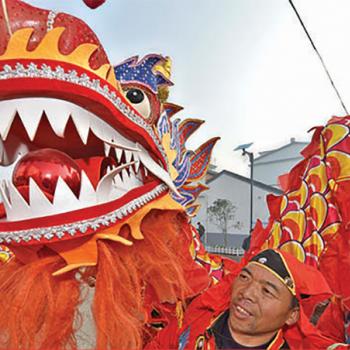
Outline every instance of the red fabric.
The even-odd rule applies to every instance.
[[[251,237],[249,249],[245,254],[241,260],[241,264],[246,264],[251,258],[261,251],[261,248],[266,240],[267,240],[271,227],[275,219],[271,217],[268,224],[266,228],[264,228],[262,222],[258,219],[254,228],[251,234]]]
[[[279,185],[282,190],[282,191],[286,192],[288,189],[288,184],[289,174],[284,174],[278,177],[278,181]]]
[[[317,327],[324,335],[333,339],[337,342],[341,343],[345,341],[344,332],[344,316],[342,308],[340,302],[340,300],[336,299],[329,304],[325,310],[317,323]]]
[[[302,150],[301,153],[304,157],[304,158],[308,158],[314,155],[315,154],[319,153],[320,147],[320,146],[319,142],[322,131],[325,128],[322,126],[316,126],[318,127],[311,128],[309,131],[309,132],[314,131],[314,133],[311,141],[309,145]]]
[[[302,177],[306,167],[308,163],[308,159],[304,159],[304,160],[298,163],[290,172],[288,178],[288,182],[287,189],[288,191],[292,191],[298,189],[301,185]]]
[[[297,297],[300,303],[300,317],[298,322],[294,326],[290,327],[285,330],[285,336],[291,349],[325,349],[336,341],[323,335],[322,333],[308,321],[314,308],[309,306],[312,301],[314,305],[332,296],[332,293],[326,280],[320,271],[307,264],[302,263],[293,256],[285,252],[280,252],[284,258],[295,282]],[[302,295],[306,295],[311,296],[306,300],[305,307],[301,298]]]

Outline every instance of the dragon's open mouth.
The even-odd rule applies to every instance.
[[[2,114],[0,121],[0,151],[2,168],[0,170],[2,179],[0,190],[6,215],[5,222],[45,217],[83,209],[124,199],[124,203],[137,198],[132,196],[125,202],[125,198],[133,189],[139,189],[138,196],[156,187],[162,182],[172,189],[176,191],[168,174],[143,146],[123,136],[116,130],[97,116],[84,108],[63,100],[46,98],[25,98],[0,101],[0,107]]]

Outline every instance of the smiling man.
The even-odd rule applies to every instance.
[[[332,340],[325,337],[309,322],[310,315],[305,314],[304,305],[307,305],[307,310],[313,310],[317,303],[325,300],[331,296],[330,290],[324,278],[320,272],[312,267],[302,263],[289,254],[276,250],[269,249],[259,253],[237,272],[227,276],[224,280],[204,293],[190,304],[182,321],[170,323],[166,329],[158,334],[157,338],[149,345],[147,349],[212,349],[325,349],[332,344]]]
[[[299,303],[295,296],[295,292],[294,283],[286,268],[280,255],[275,251],[271,250],[267,250],[253,258],[251,262],[243,269],[233,283],[231,301],[229,309],[224,312],[214,324],[211,329],[214,334],[215,342],[218,349],[235,349],[247,347],[251,348],[268,349],[274,342],[284,343],[281,334],[281,330],[283,326],[291,326],[297,322],[299,318]],[[282,348],[288,348],[285,343]]]

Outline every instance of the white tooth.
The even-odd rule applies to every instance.
[[[71,116],[78,132],[83,143],[85,144],[87,143],[90,127],[90,113],[82,113],[82,111],[86,112],[81,108],[79,107],[72,111]]]
[[[114,148],[116,156],[118,163],[121,161],[122,153],[123,155],[123,150],[119,148]]]
[[[5,158],[5,151],[3,142],[1,138],[0,139],[0,164],[4,164]]]
[[[33,141],[35,137],[43,112],[42,106],[39,105],[35,100],[31,99],[23,100],[24,103],[18,105],[17,109],[20,119],[21,119],[30,140]]]
[[[121,177],[121,175],[119,172],[114,178],[113,180],[114,184],[115,187],[120,188],[124,188],[123,185],[123,181]]]
[[[161,180],[176,194],[181,197],[182,197],[179,193],[172,180],[171,179],[169,174],[152,159],[148,153],[142,146],[137,144],[137,145],[141,150],[141,151],[138,155],[141,161],[145,167],[146,168],[153,174]]]
[[[143,185],[143,183],[137,179],[134,175],[131,174],[130,177],[126,174],[126,176],[123,175],[123,178],[124,188],[128,190],[129,191],[132,189],[139,187]],[[131,169],[131,168],[132,167],[128,168]]]
[[[126,183],[129,178],[129,176],[126,169],[124,168],[122,171],[122,179],[124,184]]]
[[[7,137],[13,121],[16,114],[16,106],[15,101],[17,100],[10,100],[8,101],[2,101],[0,104],[1,115],[0,120],[0,130],[1,138],[5,141]]]
[[[129,163],[131,161],[132,153],[132,152],[126,150],[124,151],[125,153],[125,157],[126,163]]]
[[[138,174],[140,166],[140,160],[137,160],[135,164],[135,173]]]
[[[61,212],[66,212],[74,210],[76,210],[82,207],[81,203],[79,201],[75,195],[69,187],[61,177],[59,177],[57,183],[54,196],[54,200],[53,202],[56,209],[61,208]]]
[[[129,167],[130,178],[134,178],[135,176],[134,168],[132,167],[133,166]]]
[[[65,129],[71,113],[70,103],[62,103],[62,101],[54,99],[47,99],[44,101],[38,101],[45,106],[44,107],[45,113],[47,117],[52,128],[56,135],[63,138],[64,136]]]
[[[119,147],[125,149],[137,151],[135,144],[124,137],[120,134],[108,124],[102,120],[95,116],[91,120],[90,127],[93,133],[99,138],[105,142],[109,143],[112,146]]]
[[[2,157],[2,161],[1,165],[6,166],[6,169],[4,169],[8,174],[12,174],[15,166],[19,159],[29,151],[28,146],[25,144],[20,144],[12,149],[11,150],[11,154],[7,154],[7,150],[4,150]]]
[[[7,216],[8,221],[9,219],[9,214],[11,211],[11,205],[9,201],[7,189],[5,180],[0,183],[0,192],[5,208],[5,209]]]
[[[7,220],[12,221],[29,218],[31,217],[31,212],[30,208],[28,204],[11,181],[9,181],[8,184],[9,198],[11,205],[11,209],[7,214]]]
[[[20,144],[19,144],[15,151],[15,161],[18,161],[18,157],[19,158],[23,156],[29,152],[29,148],[27,144],[22,143]]]
[[[96,203],[96,194],[94,188],[85,172],[83,170],[81,173],[81,187],[80,192],[79,199],[82,203],[83,204],[92,204],[92,205]]]
[[[105,143],[104,144],[104,148],[105,156],[108,157],[109,155],[109,154],[111,147],[109,144]]]
[[[148,171],[146,167],[144,169],[145,176],[147,176],[148,175]]]
[[[41,216],[43,212],[48,214],[48,210],[52,212],[52,204],[44,194],[40,188],[37,184],[34,179],[30,178],[29,179],[29,203],[31,211],[33,217]]]
[[[126,192],[123,188],[116,188],[116,184],[120,180],[115,176],[126,169],[125,168],[133,164],[134,163],[128,163],[120,166],[114,169],[109,173],[103,176],[103,177],[99,182],[96,190],[97,200],[98,203],[102,203],[112,199],[116,199]]]

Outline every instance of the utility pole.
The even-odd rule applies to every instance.
[[[253,152],[246,151],[248,150],[246,149],[253,145],[253,143],[249,143],[247,144],[243,144],[238,146],[233,150],[235,151],[242,150],[242,154],[243,156],[248,155],[250,164],[250,226],[249,235],[250,235],[253,229],[253,195],[254,175],[254,156]]]
[[[254,173],[254,156],[253,152],[249,152],[244,149],[243,148],[242,155],[248,155],[250,163],[250,229],[249,233],[250,235],[253,229],[253,197]]]

